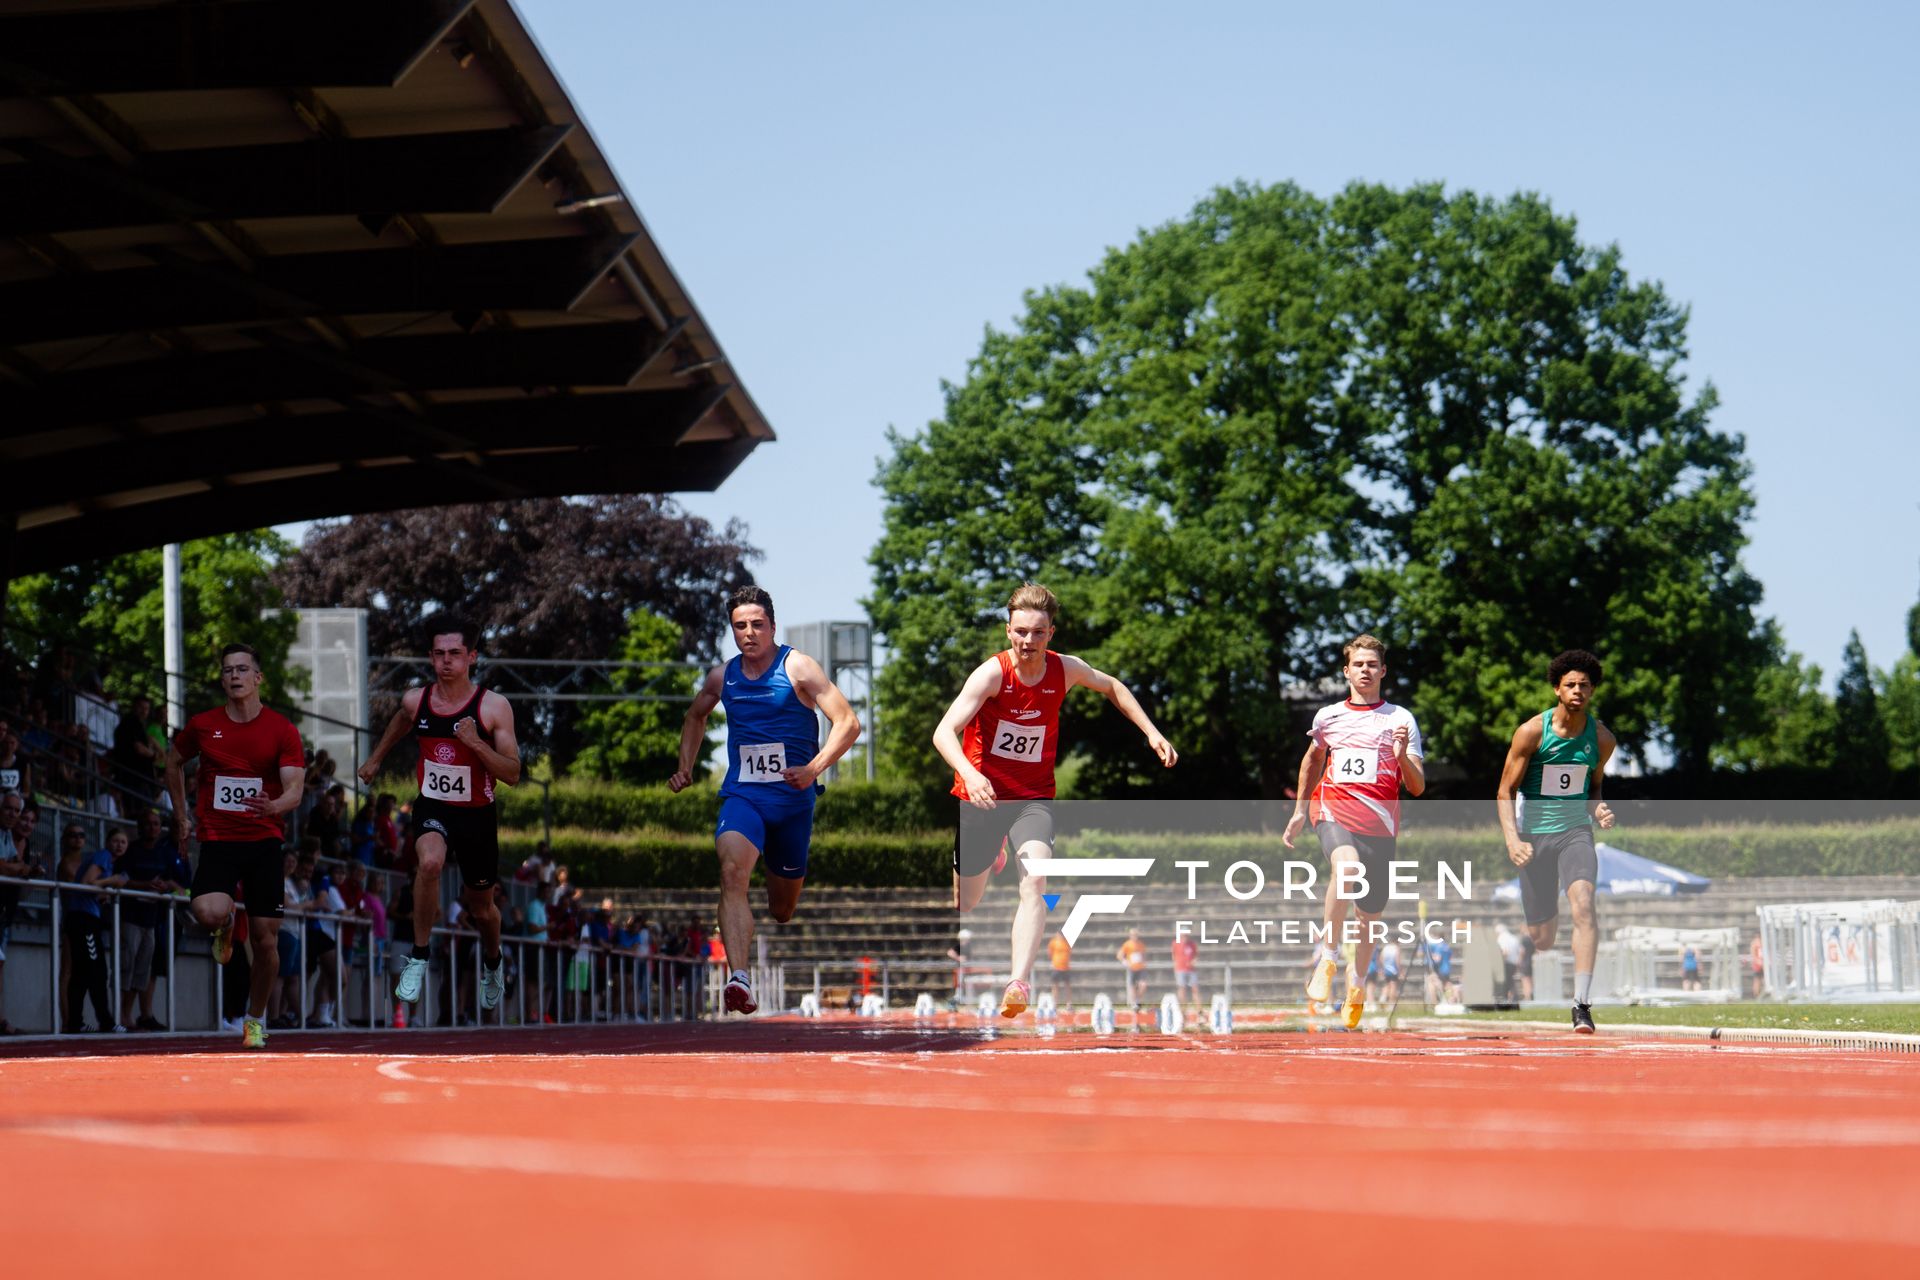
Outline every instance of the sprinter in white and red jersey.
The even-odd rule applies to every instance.
[[[175,845],[184,852],[196,826],[201,843],[194,864],[189,911],[211,933],[214,958],[222,966],[231,959],[236,919],[234,888],[242,888],[253,949],[251,990],[242,1034],[244,1048],[266,1047],[265,1015],[272,986],[278,975],[278,938],[284,906],[282,864],[286,814],[301,803],[306,768],[302,743],[294,724],[261,702],[262,666],[254,649],[236,642],[221,650],[220,682],[228,701],[222,706],[192,716],[173,739],[165,761],[165,783],[173,804]],[[199,760],[195,804],[190,811],[185,796],[184,767]]]
[[[378,774],[380,763],[403,736],[414,735],[420,752],[415,774],[420,793],[411,813],[410,832],[418,862],[413,891],[414,946],[395,986],[395,999],[412,1005],[423,1000],[428,973],[432,930],[438,918],[440,874],[450,851],[461,872],[464,915],[481,935],[480,1009],[495,1010],[504,992],[500,915],[493,896],[499,879],[498,820],[494,800],[495,782],[513,786],[522,775],[512,708],[506,697],[472,683],[479,633],[471,623],[441,615],[424,624],[435,682],[407,692],[380,742],[358,772],[369,785]]]
[[[952,794],[967,801],[973,811],[963,811],[955,846],[955,891],[958,910],[969,911],[978,903],[990,875],[1004,867],[1010,850],[1017,859],[1051,857],[1054,834],[1051,801],[1055,794],[1054,764],[1058,747],[1059,710],[1067,690],[1079,685],[1100,693],[1141,730],[1164,767],[1172,767],[1179,758],[1124,684],[1080,659],[1048,650],[1060,605],[1045,587],[1027,582],[1009,600],[1008,649],[976,667],[933,734],[934,746],[954,771]],[[1012,978],[1003,995],[1001,1016],[1015,1017],[1031,1004],[1031,975],[1046,930],[1045,877],[1031,875],[1021,861],[1020,900],[1012,925]]]
[[[1348,903],[1337,891],[1342,868],[1360,867],[1366,889],[1354,902],[1360,924],[1342,1017],[1349,1028],[1358,1028],[1365,1005],[1364,975],[1374,950],[1370,926],[1388,902],[1389,868],[1400,826],[1400,788],[1417,797],[1425,788],[1420,732],[1410,711],[1385,701],[1380,692],[1384,672],[1385,645],[1370,635],[1361,635],[1343,647],[1350,698],[1317,712],[1309,736],[1312,742],[1301,764],[1295,810],[1282,839],[1288,849],[1310,819],[1332,870],[1323,912],[1327,935],[1318,949],[1306,992],[1312,1007],[1328,1002]]]

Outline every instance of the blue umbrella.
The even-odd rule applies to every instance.
[[[1668,896],[1678,893],[1698,893],[1710,887],[1709,879],[1600,842],[1596,847],[1598,868],[1595,884],[1597,893],[1640,894]],[[1492,895],[1495,900],[1512,901],[1520,898],[1520,880],[1516,878],[1497,887]]]

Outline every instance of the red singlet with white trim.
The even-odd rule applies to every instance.
[[[999,800],[1053,798],[1056,792],[1054,771],[1060,709],[1067,687],[1063,662],[1057,654],[1047,650],[1043,673],[1038,683],[1030,686],[1020,681],[1011,649],[997,655],[1002,680],[997,691],[987,698],[965,729],[962,744],[966,759],[987,778]],[[951,794],[964,798],[967,791],[957,772]]]

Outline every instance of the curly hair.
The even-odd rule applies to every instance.
[[[1589,651],[1574,649],[1562,653],[1553,659],[1548,670],[1549,684],[1556,689],[1568,673],[1578,671],[1587,675],[1594,686],[1598,687],[1602,683],[1603,671],[1601,661]]]

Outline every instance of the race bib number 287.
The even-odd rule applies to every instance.
[[[1025,725],[1001,719],[993,731],[991,750],[992,754],[1017,761],[1037,762],[1043,759],[1046,730],[1045,725]]]

